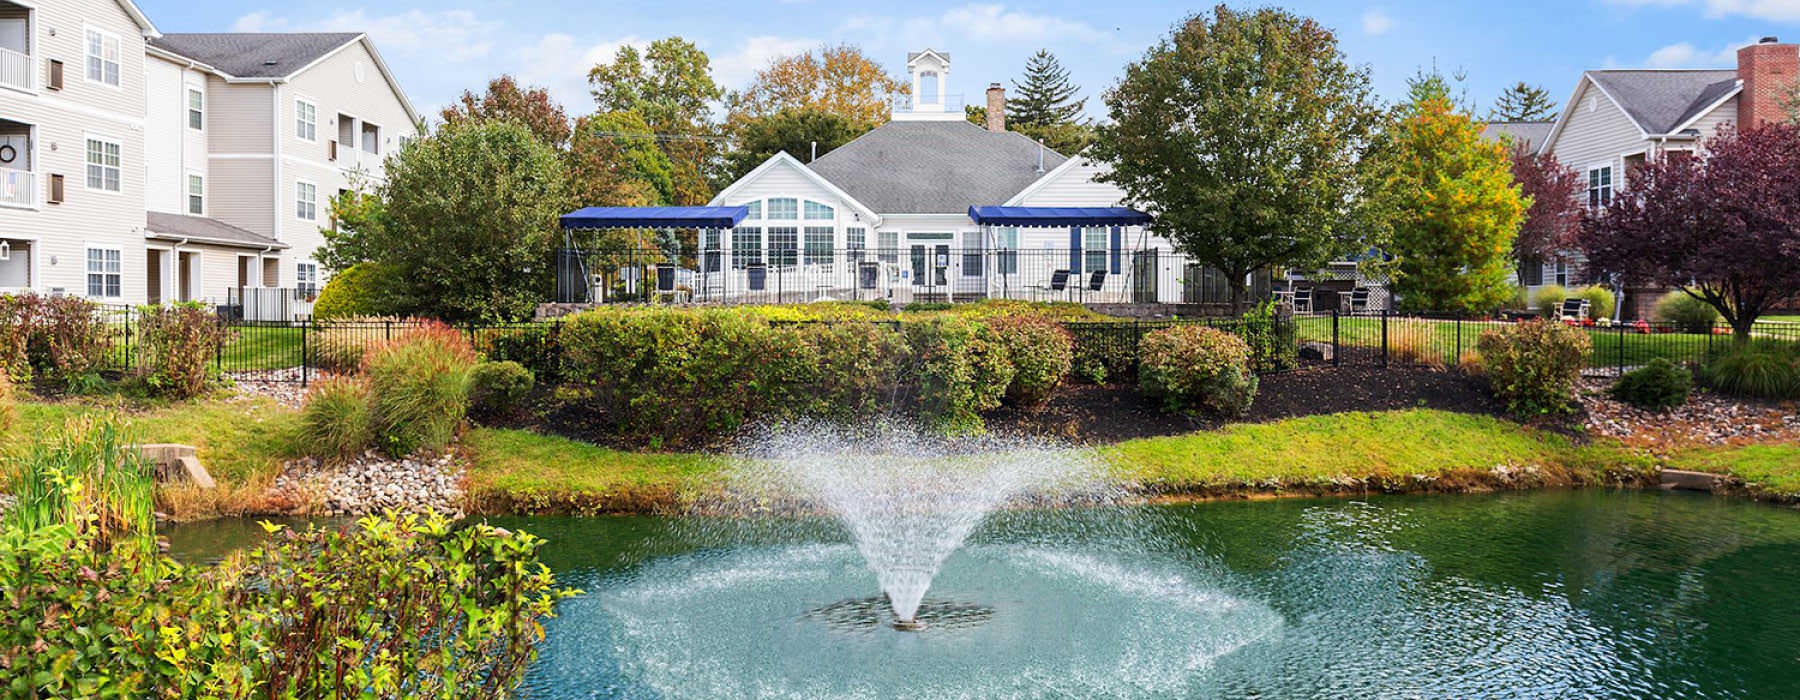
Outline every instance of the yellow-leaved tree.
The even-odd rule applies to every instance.
[[[856,46],[842,44],[800,54],[780,57],[758,72],[749,87],[728,96],[728,126],[734,133],[748,122],[773,116],[786,110],[815,109],[844,117],[860,133],[885,123],[889,119],[891,98],[907,92],[907,85],[889,76],[880,64],[871,59]]]

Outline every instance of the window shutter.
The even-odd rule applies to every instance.
[[[1079,273],[1082,269],[1082,229],[1078,226],[1071,226],[1070,231],[1070,241],[1069,270],[1073,273]]]
[[[48,66],[48,89],[55,90],[62,90],[64,86],[64,65],[62,61],[50,58]]]
[[[64,198],[64,176],[60,174],[51,174],[49,178],[49,192],[48,203],[53,204],[59,204],[63,202]]]
[[[329,141],[329,149],[328,160],[335,162],[338,158],[338,141],[334,139]]]
[[[1118,227],[1112,227],[1110,233],[1110,273],[1116,275],[1121,273],[1121,264],[1123,233],[1122,228]]]

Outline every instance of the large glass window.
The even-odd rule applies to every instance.
[[[311,300],[317,296],[319,285],[319,275],[317,263],[302,262],[297,264],[296,271],[296,294],[302,299]]]
[[[795,220],[799,219],[797,200],[792,198],[775,198],[767,200],[767,219],[772,220]]]
[[[87,79],[116,87],[121,85],[121,50],[120,39],[116,36],[89,28],[86,32]]]
[[[734,269],[742,269],[751,264],[762,262],[762,230],[757,227],[743,227],[732,230],[732,256]]]
[[[296,100],[295,107],[296,128],[295,133],[297,138],[307,141],[316,141],[317,135],[317,110],[315,104],[302,100]]]
[[[117,192],[121,191],[121,147],[119,143],[89,137],[86,141],[86,182],[89,189]]]
[[[762,218],[762,201],[753,201],[744,205],[748,211],[746,218],[756,220]]]
[[[864,252],[867,246],[867,233],[865,228],[857,227],[848,227],[846,231],[846,240],[847,258],[852,262],[861,262],[864,258]]]
[[[804,202],[804,216],[806,220],[830,220],[834,219],[835,213],[832,207],[817,202],[809,201]]]
[[[962,275],[966,277],[980,277],[983,273],[984,251],[983,253],[982,232],[964,232],[962,236],[963,242],[962,265]]]
[[[998,251],[996,263],[998,274],[1016,274],[1018,270],[1018,227],[1002,227],[994,230],[995,244]]]
[[[894,231],[883,231],[878,234],[879,243],[877,248],[880,261],[888,263],[899,263],[901,253],[899,239],[899,233]]]
[[[834,238],[835,232],[832,227],[816,227],[810,226],[804,228],[805,262],[809,264],[830,264],[834,259]]]
[[[121,277],[122,253],[119,249],[88,248],[86,252],[87,295],[91,297],[121,297],[122,281]]]
[[[795,227],[770,227],[768,231],[769,237],[769,260],[771,265],[783,266],[796,264],[798,260],[799,229]]]
[[[1104,227],[1086,227],[1083,232],[1083,272],[1091,272],[1107,269],[1107,259],[1109,252],[1109,230]]]
[[[718,229],[705,229],[702,235],[701,250],[703,261],[702,272],[717,272],[721,270],[722,248],[722,232]]]
[[[1610,204],[1613,194],[1613,168],[1609,165],[1592,168],[1588,170],[1587,202],[1590,208],[1601,208]]]

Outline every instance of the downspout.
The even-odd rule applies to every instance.
[[[281,146],[283,140],[281,126],[281,102],[279,88],[279,80],[271,78],[268,82],[271,92],[272,122],[271,142],[272,198],[271,202],[272,236],[276,241],[284,240],[282,233],[282,189]]]

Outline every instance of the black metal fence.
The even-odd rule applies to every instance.
[[[1251,344],[1259,373],[1277,373],[1310,366],[1400,366],[1450,368],[1472,359],[1481,334],[1513,323],[1508,321],[1388,314],[1351,315],[1334,313],[1267,317],[1065,322],[1075,341],[1077,374],[1093,380],[1118,381],[1135,378],[1139,344],[1146,334],[1176,325],[1203,325],[1237,333]],[[399,319],[303,323],[226,321],[227,341],[214,357],[213,369],[238,380],[309,383],[324,374],[352,370],[368,345],[401,335],[421,322]],[[1683,327],[1673,323],[1640,323],[1580,326],[1592,342],[1587,366],[1593,373],[1618,374],[1659,357],[1693,368],[1735,344],[1728,327]],[[453,326],[468,335],[477,350],[491,359],[517,361],[551,381],[563,372],[562,320],[534,322],[462,324]],[[138,366],[140,353],[134,339],[135,317],[127,310],[109,310],[106,317],[114,339],[107,366],[128,371]],[[1800,323],[1759,323],[1754,335],[1756,342],[1788,344],[1800,350]]]

